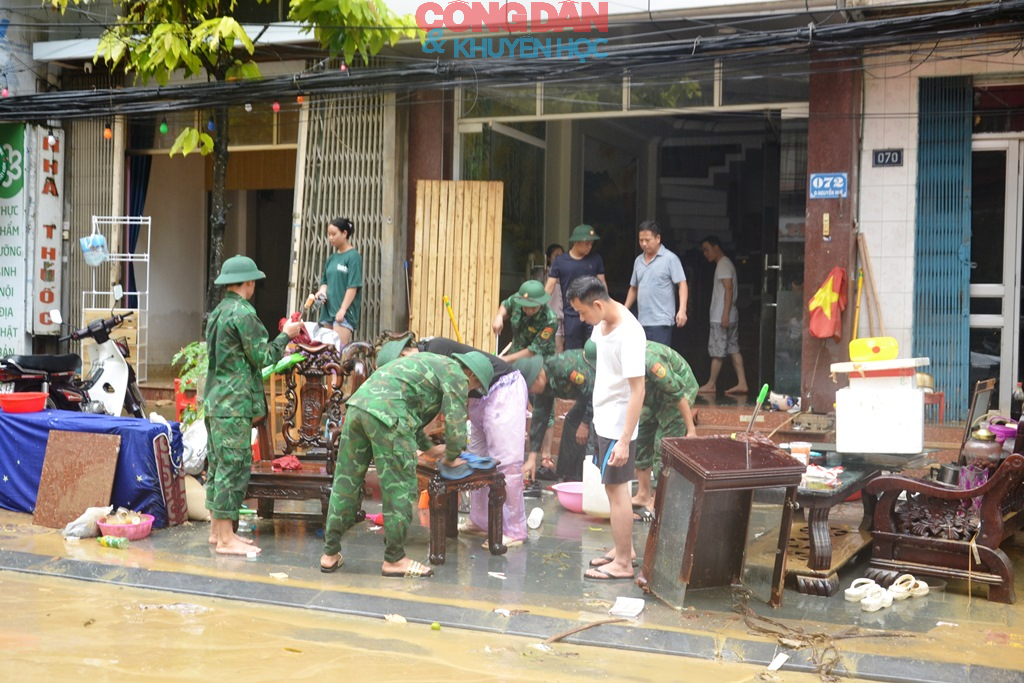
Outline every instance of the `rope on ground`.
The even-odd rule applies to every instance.
[[[811,648],[811,660],[823,683],[837,683],[842,677],[834,673],[842,662],[841,652],[834,642],[841,639],[868,637],[887,637],[900,638],[906,635],[901,633],[863,631],[857,627],[852,627],[835,634],[820,632],[809,632],[797,626],[790,626],[756,613],[746,604],[738,603],[733,606],[734,611],[741,615],[749,630],[755,633],[774,637],[781,646],[792,649]]]

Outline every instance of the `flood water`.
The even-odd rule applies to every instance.
[[[347,680],[385,682],[522,681],[690,681],[717,683],[767,680],[806,683],[821,681],[816,674],[781,671],[768,678],[758,678],[764,667],[558,643],[539,648],[536,639],[447,628],[433,630],[430,625],[405,623],[123,587],[106,584],[0,571],[0,599],[5,617],[0,627],[3,681],[114,681],[323,680],[343,674]]]

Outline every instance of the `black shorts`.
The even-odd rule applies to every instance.
[[[618,441],[597,435],[597,442],[598,452],[595,463],[602,472],[602,483],[606,485],[612,485],[628,483],[635,478],[636,440],[630,441],[628,460],[621,466],[605,466],[605,461],[610,455],[611,447]]]

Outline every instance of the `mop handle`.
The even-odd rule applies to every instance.
[[[448,296],[444,294],[443,298],[443,302],[453,327],[456,336],[456,340],[460,343],[463,341],[455,318],[450,300]]]

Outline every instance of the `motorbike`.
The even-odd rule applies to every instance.
[[[129,312],[123,315],[115,314],[108,318],[94,320],[87,326],[59,338],[60,342],[71,340],[83,342],[90,366],[88,375],[80,380],[75,378],[82,366],[82,358],[77,354],[47,355],[12,355],[0,360],[0,393],[25,392],[34,391],[48,393],[47,407],[75,411],[120,416],[122,407],[127,414],[145,418],[145,404],[134,369],[128,361],[129,349],[124,339],[111,339],[111,332],[133,313]],[[50,311],[51,318],[58,324],[62,322],[59,311]]]

